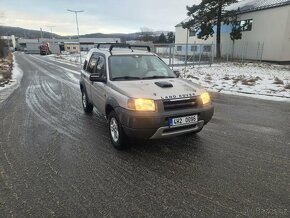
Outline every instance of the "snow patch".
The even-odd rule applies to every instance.
[[[233,94],[264,99],[268,99],[280,101],[290,101],[290,91],[289,87],[290,81],[290,70],[289,66],[283,66],[258,63],[223,63],[221,64],[215,64],[211,66],[201,66],[184,70],[184,68],[178,68],[181,72],[182,77],[200,85],[213,92],[217,92],[229,94]]]

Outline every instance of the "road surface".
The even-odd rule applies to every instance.
[[[53,61],[45,57],[17,53],[16,59],[24,74],[20,87],[5,101],[0,104],[0,217],[156,217],[290,217],[290,104],[228,95],[214,94],[213,99],[216,111],[212,122],[206,126],[202,132],[195,136],[189,137],[184,136],[161,140],[132,143],[129,149],[121,152],[114,149],[110,144],[106,121],[96,111],[90,116],[83,113],[78,82],[79,72],[78,67]]]

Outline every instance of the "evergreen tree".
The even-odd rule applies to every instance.
[[[236,15],[233,15],[231,20],[228,21],[232,24],[232,30],[230,34],[230,37],[233,42],[232,51],[232,58],[234,57],[234,53],[235,41],[238,40],[242,39],[242,35],[240,23],[237,21],[238,19]]]
[[[165,33],[161,33],[161,35],[159,37],[158,42],[161,43],[167,43],[167,40],[164,34]]]
[[[167,32],[167,39],[168,43],[174,43],[175,41],[175,36],[173,32],[169,32],[168,34]]]
[[[187,6],[188,14],[191,19],[183,24],[183,27],[189,29],[193,30],[197,32],[197,37],[205,40],[209,38],[209,36],[213,36],[214,32],[214,27],[216,27],[216,55],[219,60],[221,56],[221,28],[222,22],[229,24],[230,22],[230,17],[234,11],[225,11],[224,8],[229,5],[233,3],[237,2],[237,0],[203,0],[199,5]]]

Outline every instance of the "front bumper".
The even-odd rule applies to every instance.
[[[214,112],[214,108],[212,104],[211,104],[201,107],[187,109],[181,110],[157,112],[141,112],[128,110],[120,107],[116,108],[117,113],[120,121],[126,134],[130,137],[134,138],[151,139],[163,138],[173,136],[181,135],[186,133],[199,131],[205,125],[210,121],[212,117]],[[197,123],[188,126],[176,127],[169,127],[169,118],[181,117],[193,115],[197,114],[199,118]]]

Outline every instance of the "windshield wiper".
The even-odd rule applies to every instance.
[[[138,80],[143,79],[141,77],[137,77],[127,76],[124,76],[120,77],[116,77],[112,78],[113,82],[115,80]]]
[[[168,78],[175,78],[177,77],[169,76],[153,76],[149,77],[144,77],[141,79],[155,79]]]

